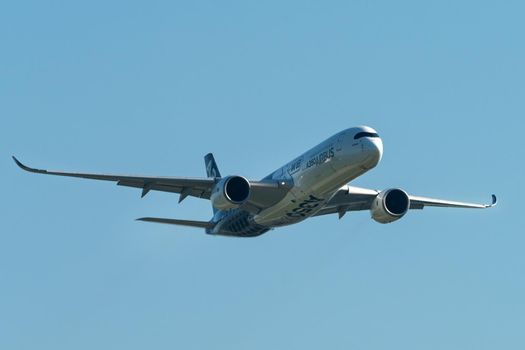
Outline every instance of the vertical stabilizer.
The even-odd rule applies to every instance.
[[[212,153],[208,153],[204,158],[205,160],[205,164],[207,176],[209,178],[220,178],[221,176],[220,172],[215,161],[214,157]],[[214,207],[212,205],[213,213],[215,214],[218,210]]]
[[[207,177],[218,178],[222,177],[221,176],[213,155],[212,153],[208,153],[205,157],[205,163],[207,175]]]

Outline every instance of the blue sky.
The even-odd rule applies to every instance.
[[[522,349],[525,345],[525,260],[522,222],[525,77],[523,1],[342,1],[104,2],[18,1],[0,5],[0,117],[0,168],[4,185],[0,199],[0,349],[184,348],[265,349]],[[135,222],[136,217],[155,216],[207,220],[212,213],[208,202],[190,198],[178,206],[177,196],[155,192],[140,200],[140,191],[102,182],[41,176],[21,172],[9,158],[13,154],[32,166],[66,170],[182,176],[204,176],[203,155],[213,150],[223,174],[239,174],[256,180],[341,129],[364,124],[376,128],[386,148],[380,165],[353,184],[373,188],[401,187],[413,194],[487,203],[494,192],[501,198],[498,207],[485,211],[434,209],[412,212],[395,224],[377,225],[366,212],[314,219],[249,240],[207,236],[199,230]]]

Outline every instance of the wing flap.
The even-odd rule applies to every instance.
[[[177,193],[182,193],[186,189],[190,189],[187,191],[187,195],[196,197],[201,198],[209,199],[210,195],[210,189],[199,184],[195,185],[195,184],[186,183],[182,182],[178,186],[154,182],[149,184],[144,181],[138,181],[122,180],[117,182],[118,186],[132,187],[136,188],[145,189],[149,192],[150,190],[166,192]],[[187,186],[182,186],[182,183],[183,183]]]

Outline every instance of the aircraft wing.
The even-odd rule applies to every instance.
[[[219,179],[217,178],[194,178],[142,176],[126,175],[84,173],[53,171],[32,168],[25,165],[13,156],[13,158],[16,164],[25,171],[42,174],[110,181],[115,182],[120,186],[134,187],[142,189],[142,198],[151,190],[176,193],[180,194],[179,203],[188,196],[206,199],[210,199],[211,193],[214,186]],[[291,188],[290,184],[285,182],[271,181],[250,181],[251,190],[249,199],[243,204],[243,208],[251,212],[257,213],[281,200]]]
[[[491,197],[492,201],[491,204],[481,204],[462,202],[453,201],[437,199],[415,196],[409,196],[411,205],[410,204],[410,209],[422,209],[426,206],[442,207],[465,208],[472,208],[483,209],[495,206],[497,203],[497,198],[493,193]]]
[[[338,213],[340,218],[348,211],[370,210],[374,200],[380,191],[348,186],[344,186],[338,190],[320,211],[314,215],[317,216]],[[494,206],[497,202],[496,196],[492,195],[492,204],[481,204],[453,201],[415,196],[409,195],[410,203],[410,209],[422,209],[427,206],[458,208],[471,208],[482,209]]]
[[[187,196],[210,199],[211,191],[215,183],[215,179],[211,178],[191,178],[169,177],[140,176],[126,175],[101,174],[85,173],[79,173],[56,171],[51,171],[40,169],[31,168],[23,164],[13,156],[14,160],[19,167],[26,171],[36,173],[63,176],[90,179],[111,181],[117,183],[117,185],[131,187],[142,188],[142,198],[151,190],[177,193],[181,194],[179,201],[181,201]]]

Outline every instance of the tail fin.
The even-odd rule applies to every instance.
[[[212,153],[209,153],[204,156],[207,175],[207,177],[212,178],[220,178],[221,176],[220,172],[215,161],[214,157]],[[212,205],[213,213],[215,214],[218,210],[214,207]]]
[[[212,153],[208,153],[205,157],[205,163],[207,175],[208,177],[219,178],[221,177],[221,175],[218,168],[213,155]]]

